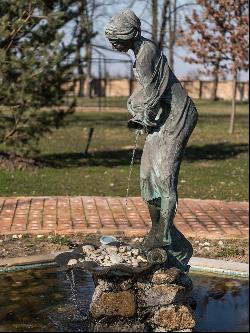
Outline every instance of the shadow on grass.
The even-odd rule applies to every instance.
[[[116,150],[100,151],[92,152],[87,155],[83,153],[62,153],[58,154],[42,155],[38,160],[42,162],[48,167],[57,168],[65,168],[87,166],[103,166],[107,167],[124,166],[129,165],[132,157],[132,150]],[[142,150],[137,150],[134,161],[135,163],[139,163],[142,152]]]
[[[248,152],[248,144],[244,143],[240,144],[219,143],[215,144],[209,144],[202,146],[188,146],[185,152],[184,159],[191,161],[206,160],[223,160],[234,157],[242,153],[244,153]]]
[[[126,127],[127,122],[131,116],[127,112],[115,113],[111,112],[89,112],[75,113],[66,117],[64,121],[64,127],[76,126],[77,127],[94,127],[99,128],[97,127],[103,126],[112,128],[121,127]],[[207,123],[213,124],[224,123],[229,124],[229,114],[216,112],[210,113],[201,112],[199,115],[199,119],[198,124]],[[236,123],[239,125],[248,126],[248,114],[236,114]]]
[[[102,112],[98,113],[96,112],[94,113],[85,112],[81,113],[75,113],[65,118],[63,125],[65,127],[75,126],[84,127],[93,127],[97,128],[101,126],[105,126],[106,127],[108,126],[112,128],[115,127],[126,127],[126,124],[130,117],[127,113],[118,113],[106,112],[102,113]]]
[[[99,151],[93,152],[88,155],[81,153],[65,153],[44,155],[40,156],[37,160],[43,163],[48,167],[57,168],[65,168],[87,166],[102,166],[107,167],[124,166],[128,166],[130,163],[132,155],[132,149],[125,149],[123,150],[115,150]],[[219,143],[217,144],[212,144],[201,146],[189,146],[186,150],[184,157],[184,159],[192,162],[202,160],[223,160],[234,157],[242,153],[248,152],[248,144],[237,144]],[[142,150],[140,149],[136,151],[135,158],[135,163],[140,163],[140,161]]]

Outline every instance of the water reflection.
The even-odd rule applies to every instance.
[[[196,315],[197,321],[197,326],[195,327],[195,331],[202,332],[249,332],[249,317],[248,315],[249,303],[248,289],[249,291],[248,281],[229,278],[219,278],[213,275],[205,276],[194,274],[193,273],[192,278],[194,285],[193,295],[197,301]]]
[[[0,331],[15,332],[51,332],[82,331],[84,328],[84,319],[88,311],[94,287],[91,276],[86,274],[79,270],[75,270],[74,275],[76,283],[75,288],[77,299],[72,301],[71,283],[64,272],[53,269],[45,270],[30,270],[23,272],[0,274]],[[76,310],[81,308],[81,314]]]
[[[93,280],[90,275],[83,272],[79,269],[75,269],[73,277],[75,281],[72,293],[72,278],[67,277],[65,272],[52,268],[44,270],[29,270],[20,272],[0,274],[0,332],[86,332],[87,328],[87,324],[85,320],[90,304],[94,288]],[[191,274],[194,285],[194,289],[193,293],[197,303],[196,313],[197,323],[194,331],[201,332],[248,332],[249,328],[248,321],[249,298],[248,297],[248,281],[229,278],[224,278],[212,275],[202,275],[195,273]]]

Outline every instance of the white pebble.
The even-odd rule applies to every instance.
[[[106,248],[106,252],[109,254],[116,254],[118,252],[118,248],[115,246],[110,246]]]
[[[45,236],[40,234],[39,234],[38,233],[37,238],[43,238]]]
[[[205,246],[210,246],[210,243],[209,242],[205,242],[204,245]]]
[[[18,235],[13,235],[12,237],[13,239],[17,239],[18,237]]]
[[[147,262],[147,259],[139,255],[137,258],[137,260],[143,262]]]
[[[223,246],[224,244],[224,242],[220,240],[218,243],[219,246]]]
[[[131,262],[133,267],[138,267],[139,264],[137,260],[133,259]]]
[[[87,254],[87,255],[92,253],[94,250],[95,252],[95,250],[94,246],[90,245],[86,245],[82,246],[82,249],[83,253]]]
[[[112,254],[110,255],[110,259],[113,265],[114,264],[119,264],[123,262],[124,261],[122,257],[120,255]]]
[[[119,249],[120,254],[121,253],[125,253],[126,251],[126,247],[124,246],[120,246]]]
[[[133,249],[132,248],[131,253],[133,256],[138,256],[139,254],[139,249]]]
[[[68,266],[72,266],[77,264],[77,260],[75,259],[70,259],[67,264]]]
[[[126,263],[132,264],[131,263],[131,258],[129,257],[125,257],[124,259]]]

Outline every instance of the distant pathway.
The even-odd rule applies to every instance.
[[[0,197],[0,234],[23,234],[27,233],[40,234],[53,233],[60,234],[81,233],[88,234],[92,233],[124,235],[129,236],[142,236],[146,234],[150,228],[150,219],[147,207],[140,197],[130,197],[128,201],[127,219],[125,213],[125,198],[117,197],[90,197],[86,196],[68,197],[59,197]],[[248,238],[248,221],[249,207],[247,202],[228,202],[216,200],[180,199],[177,214],[175,220],[175,224],[186,236],[195,237],[220,238]]]
[[[126,107],[115,107],[113,106],[109,107],[105,107],[103,106],[99,108],[98,106],[76,106],[75,109],[76,112],[106,112],[123,113],[128,113],[128,111]]]

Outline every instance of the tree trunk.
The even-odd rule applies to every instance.
[[[78,94],[77,92],[78,97],[83,97],[84,95],[84,77],[83,66],[80,51],[81,51],[81,47],[79,47],[77,51],[77,55],[78,69],[79,85],[78,90]]]
[[[218,73],[215,73],[214,76],[213,86],[212,95],[212,99],[213,101],[217,101],[218,99],[217,95],[218,85],[219,78],[218,77]]]
[[[202,92],[203,85],[203,81],[199,80],[199,99],[202,99],[203,91]]]
[[[213,84],[214,82],[213,86],[212,95],[213,102],[214,101],[218,100],[217,93],[218,88],[219,76],[220,65],[221,59],[219,55],[216,60],[215,66],[213,74],[214,74],[214,79]]]
[[[167,16],[167,11],[169,7],[170,1],[171,0],[164,0],[163,6],[162,9],[161,27],[160,28],[159,39],[158,44],[161,49],[164,47],[164,41],[166,32]]]
[[[151,4],[152,20],[152,39],[156,44],[157,42],[157,36],[158,20],[158,0],[151,0]]]
[[[92,46],[90,43],[86,45],[86,57],[87,61],[86,74],[86,96],[89,96],[87,97],[92,98],[92,89],[91,85],[92,79],[91,71],[92,63]]]
[[[170,16],[169,19],[169,66],[174,72],[174,47],[176,40],[176,35],[177,17],[177,8],[176,10],[177,5],[176,0],[173,0],[173,2],[172,6],[170,6],[171,11],[169,12],[173,12],[173,19],[171,14],[168,16]]]
[[[237,70],[235,70],[233,77],[232,101],[232,107],[230,120],[229,133],[229,134],[233,134],[234,132],[235,119],[236,107],[236,100],[237,82]]]
[[[77,44],[76,57],[78,69],[79,84],[78,93],[78,97],[83,97],[84,95],[84,78],[83,61],[81,53],[81,50],[84,44],[84,26],[85,22],[84,13],[85,4],[83,1],[80,5],[79,12],[80,13],[79,20],[77,20],[78,29],[77,40]]]

